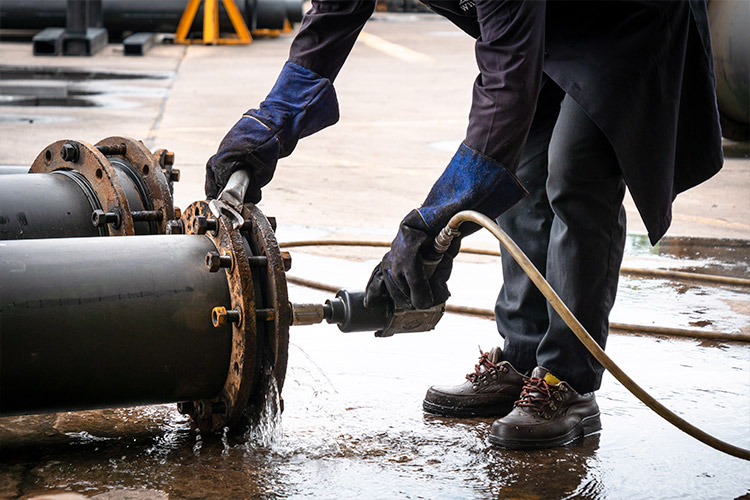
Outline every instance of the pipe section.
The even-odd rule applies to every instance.
[[[290,311],[285,278],[286,260],[278,248],[271,223],[252,205],[242,207],[243,225],[236,229],[227,217],[213,218],[207,202],[195,202],[171,228],[175,234],[113,238],[18,239],[0,242],[0,416],[178,402],[179,411],[190,415],[196,428],[205,431],[220,431],[226,427],[242,429],[259,414],[273,376],[280,392],[286,372]],[[64,185],[70,196],[81,193],[66,174],[24,175],[40,182]],[[89,200],[79,197],[80,210],[88,210]]]
[[[152,154],[141,142],[121,137],[110,137],[93,146],[84,142],[67,140],[54,143],[43,150],[32,165],[29,173],[0,175],[0,240],[39,238],[52,238],[165,233],[169,220],[174,219],[176,210],[172,203],[171,183],[179,179],[179,171],[172,168],[174,155],[161,149]]]
[[[221,274],[207,272],[204,262],[205,254],[217,249],[210,238],[198,236],[162,236],[143,238],[102,238],[95,241],[79,238],[7,241],[0,243],[0,316],[3,322],[0,343],[0,414],[5,415],[175,402],[213,397],[220,392],[228,370],[232,336],[231,326],[216,328],[211,323],[211,307],[231,304],[226,278]]]

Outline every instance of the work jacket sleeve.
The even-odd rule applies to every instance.
[[[519,2],[492,0],[476,0],[477,17],[480,33],[475,46],[476,58],[480,73],[474,82],[472,103],[465,143],[472,148],[495,160],[511,172],[516,170],[533,118],[542,81],[544,52],[546,2],[542,0],[530,0]]]
[[[375,9],[375,0],[312,0],[312,7],[306,14],[299,31],[293,42],[290,50],[289,61],[297,64],[333,81],[347,58],[360,32]]]

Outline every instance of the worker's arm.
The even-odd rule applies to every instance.
[[[216,154],[209,159],[206,168],[205,192],[208,198],[215,198],[224,186],[233,172],[243,168],[250,174],[250,183],[244,201],[255,202],[260,200],[262,187],[272,180],[278,159],[290,155],[299,140],[337,122],[339,116],[337,99],[332,83],[348,56],[359,33],[374,10],[375,0],[315,0],[291,46],[289,59],[284,66],[272,90],[258,108],[247,111],[222,140]]]
[[[446,255],[433,276],[428,276],[424,270],[424,256],[430,253],[433,239],[455,214],[463,210],[476,210],[494,219],[524,195],[524,189],[514,175],[531,125],[542,80],[542,66],[544,50],[545,2],[538,0],[515,2],[495,0],[477,0],[476,7],[480,33],[476,43],[476,57],[480,72],[475,82],[469,124],[465,140],[442,175],[434,185],[421,208],[410,213],[403,221],[389,251],[375,270],[367,286],[366,304],[386,294],[401,308],[427,308],[445,301],[449,295],[446,282],[450,274],[451,251]]]

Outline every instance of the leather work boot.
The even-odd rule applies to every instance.
[[[527,381],[513,410],[506,416],[493,422],[489,442],[502,448],[517,449],[536,449],[560,446],[567,444],[578,438],[592,434],[601,429],[600,412],[593,393],[579,394],[566,382],[560,381],[547,370],[541,367],[536,367]]]
[[[423,404],[423,408],[427,413],[449,417],[466,417],[493,416],[497,417],[505,415],[513,408],[513,402],[517,400],[523,386],[524,377],[508,361],[502,361],[502,350],[497,347],[488,352],[479,351],[481,355],[473,373],[467,374],[465,383],[455,386],[434,386],[428,389]]]

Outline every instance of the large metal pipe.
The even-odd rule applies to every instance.
[[[291,313],[287,296],[284,263],[270,223],[254,205],[243,208],[244,225],[236,229],[226,217],[215,218],[206,202],[197,202],[186,209],[177,227],[186,234],[139,236],[124,238],[72,238],[0,241],[0,416],[177,402],[181,411],[190,415],[197,429],[212,431],[241,426],[258,415],[272,377],[280,391],[285,378]],[[65,177],[51,176],[56,182]]]
[[[39,238],[57,238],[69,236],[97,236],[106,234],[92,224],[90,215],[101,206],[95,205],[96,196],[91,196],[82,188],[80,179],[76,179],[74,171],[62,171],[49,174],[14,174],[3,176],[0,182],[0,240]]]
[[[171,181],[178,179],[178,171],[172,169],[173,155],[163,150],[152,153],[141,142],[121,137],[110,137],[93,146],[79,141],[57,141],[43,150],[32,165],[29,174],[10,174],[0,176],[0,240],[38,238],[51,238],[165,233],[168,221],[175,218],[175,209],[172,204]]]
[[[228,371],[232,334],[231,324],[215,329],[210,321],[213,306],[231,304],[226,278],[221,274],[207,272],[204,262],[206,253],[217,250],[210,238],[202,236],[161,235],[144,238],[101,238],[93,246],[91,240],[80,238],[0,242],[0,315],[2,322],[0,341],[0,412],[4,415],[186,401],[211,398],[220,392]]]
[[[121,34],[125,32],[174,32],[189,0],[103,0],[103,18],[104,26],[111,34]],[[43,29],[49,27],[65,27],[66,0],[37,0],[33,2],[26,0],[1,0],[0,5],[0,16],[3,28],[28,29]],[[294,23],[302,19],[302,0],[234,0],[250,29],[282,29],[285,18]],[[224,30],[232,30],[232,24],[221,8],[220,27]],[[202,8],[196,17],[201,20]]]

